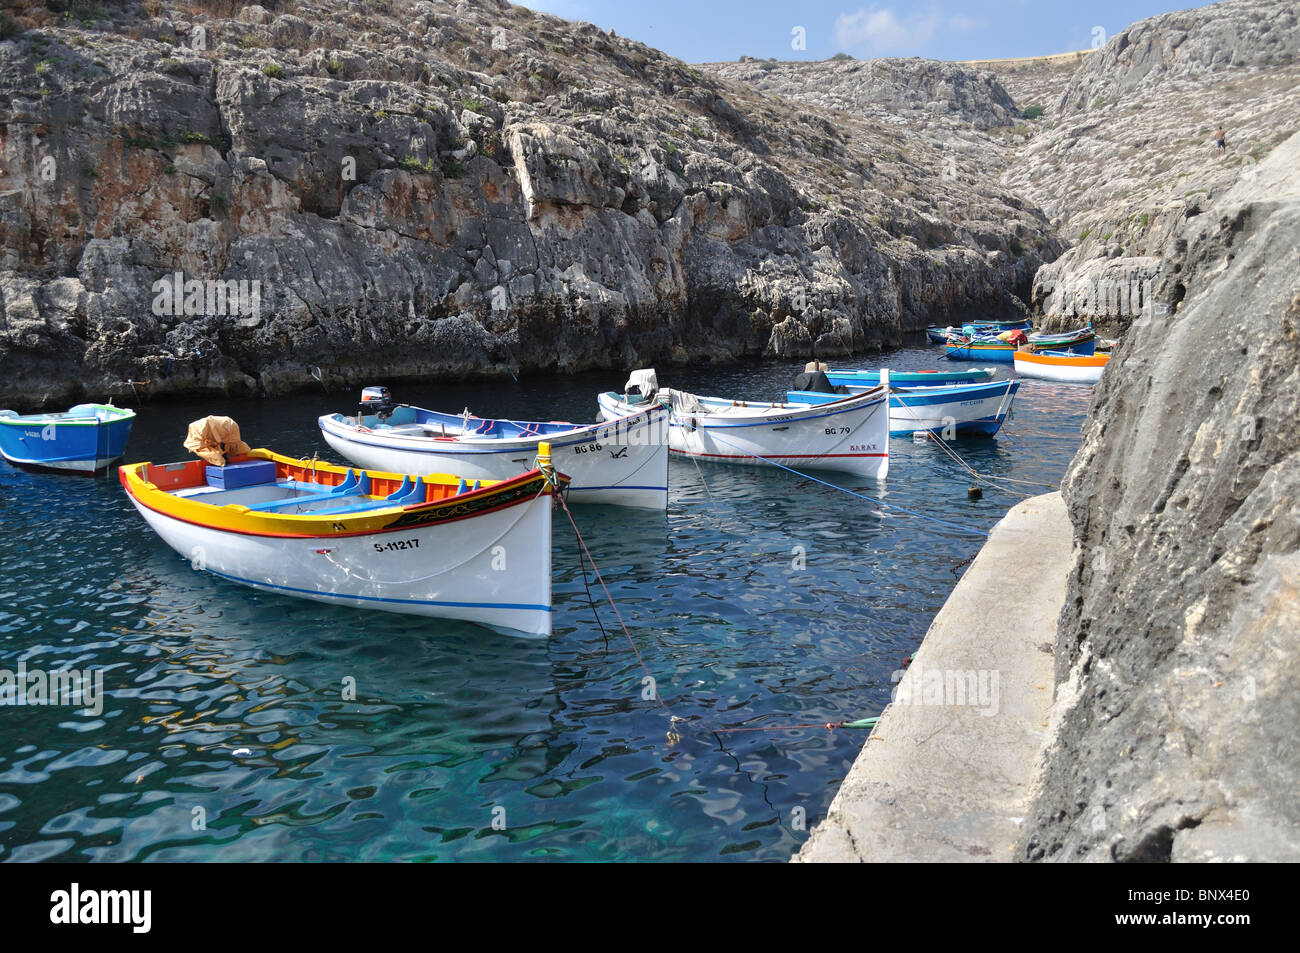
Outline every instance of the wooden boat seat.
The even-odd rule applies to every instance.
[[[333,507],[311,511],[310,515],[336,515],[374,509],[388,508],[397,505],[385,498],[367,498],[366,502],[347,506]]]
[[[369,475],[363,471],[359,472],[349,468],[347,475],[340,485],[333,487],[299,481],[288,481],[281,486],[304,491],[285,497],[259,503],[250,504],[246,507],[251,511],[270,512],[296,505],[321,501],[354,498],[367,495],[371,489]]]

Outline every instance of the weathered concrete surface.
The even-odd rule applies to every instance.
[[[1029,802],[1034,763],[1044,742],[1052,698],[1053,642],[1071,560],[1071,528],[1060,493],[1051,493],[1023,501],[1002,519],[935,619],[895,695],[833,801],[825,821],[816,827],[795,860],[801,862],[887,861],[1010,861]],[[975,684],[988,691],[965,694],[946,691],[938,704],[938,679],[969,688],[972,671]]]

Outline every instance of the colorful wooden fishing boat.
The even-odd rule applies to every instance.
[[[539,636],[551,633],[551,496],[568,481],[551,466],[548,448],[541,444],[538,466],[508,480],[486,483],[445,475],[423,476],[346,468],[255,449],[218,467],[199,460],[168,464],[139,463],[119,468],[119,478],[133,504],[160,537],[195,566],[225,579],[266,591],[347,606],[464,620]]]
[[[1020,382],[1010,379],[978,384],[925,387],[890,388],[890,436],[905,436],[918,431],[929,431],[944,437],[978,435],[991,436],[996,434],[1010,413]],[[838,399],[842,395],[803,391],[787,391],[787,400],[794,403],[826,404]]]
[[[996,334],[1010,330],[1028,330],[1032,328],[1032,322],[1028,319],[1006,320],[975,322],[968,322],[958,326],[928,326],[926,330],[927,338],[931,343],[944,344],[950,336],[989,334]]]
[[[1015,369],[1020,376],[1069,383],[1092,384],[1099,381],[1110,355],[1098,354],[1089,356],[1057,351],[1029,352],[1016,352],[1014,363]]]
[[[362,467],[419,474],[452,472],[471,480],[505,480],[531,467],[542,440],[550,444],[555,465],[571,478],[567,499],[574,503],[592,503],[663,509],[667,507],[668,443],[668,408],[653,403],[613,421],[588,425],[559,422],[529,422],[442,413],[408,405],[368,401],[357,415],[331,414],[318,419],[325,440],[341,455]]]
[[[959,371],[940,371],[936,370],[914,371],[889,370],[890,385],[897,387],[984,383],[994,378],[994,368],[970,368]],[[833,385],[861,389],[868,389],[880,385],[880,370],[825,370],[826,377]]]
[[[1093,340],[1095,346],[1095,334],[1091,325],[1065,332],[1035,332],[1028,334],[1028,342],[1037,349],[1055,348],[1089,340]]]
[[[10,410],[0,410],[0,452],[11,464],[88,473],[93,473],[110,465],[123,456],[135,416],[134,411],[105,404],[81,404],[70,408],[67,412],[20,415]]]
[[[990,361],[1005,363],[1013,363],[1017,349],[1017,345],[992,339],[977,339],[961,338],[951,339],[945,347],[945,356],[951,360]],[[1095,340],[1091,332],[1068,343],[1054,344],[1050,348],[1080,355],[1090,355],[1094,352]],[[1038,350],[1038,346],[1031,345],[1029,350]]]
[[[670,408],[669,451],[704,461],[763,466],[770,462],[797,469],[830,469],[867,477],[886,478],[889,463],[887,387],[888,372],[884,372],[886,380],[882,386],[817,406],[797,403],[735,400],[700,396],[662,388],[653,397],[605,392],[597,398],[604,419],[616,419],[626,415],[644,401],[656,400]]]

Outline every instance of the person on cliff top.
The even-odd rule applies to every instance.
[[[1224,129],[1221,124],[1216,131],[1216,144],[1219,156],[1225,155],[1226,147],[1226,137]]]

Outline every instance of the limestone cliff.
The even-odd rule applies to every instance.
[[[1294,426],[1300,404],[1300,134],[1295,134],[1217,201],[1212,211],[1183,222],[1161,263],[1157,294],[1170,316],[1138,318],[1096,390],[1084,440],[1063,485],[1075,532],[1075,561],[1056,639],[1057,695],[1040,794],[1024,829],[1023,856],[1028,859],[1095,860],[1300,860],[1300,802],[1295,799],[1300,686],[1300,434]]]
[[[1300,8],[1291,0],[1231,0],[1139,21],[1084,57],[1030,140],[1013,156],[1001,181],[1042,208],[1070,249],[1036,274],[1031,303],[1046,328],[1072,327],[1089,320],[1107,334],[1122,335],[1133,318],[1157,304],[1145,292],[1159,278],[1158,263],[1190,218],[1210,213],[1227,189],[1300,127]],[[1213,140],[1220,125],[1226,130],[1228,146],[1221,156]]]
[[[245,6],[214,0],[179,6],[158,0],[93,3],[20,0],[0,49],[0,403],[42,403],[128,392],[132,379],[149,391],[268,393],[310,384],[313,372],[337,383],[383,377],[521,373],[753,355],[836,355],[894,345],[936,317],[1022,312],[1035,269],[1058,252],[1043,215],[978,168],[945,177],[942,150],[907,126],[843,128],[825,115],[685,65],[636,42],[501,2],[285,2]],[[991,100],[1007,111],[995,80],[970,83],[970,101]],[[205,282],[256,300],[230,314]],[[160,299],[156,282],[176,276],[182,295]]]

